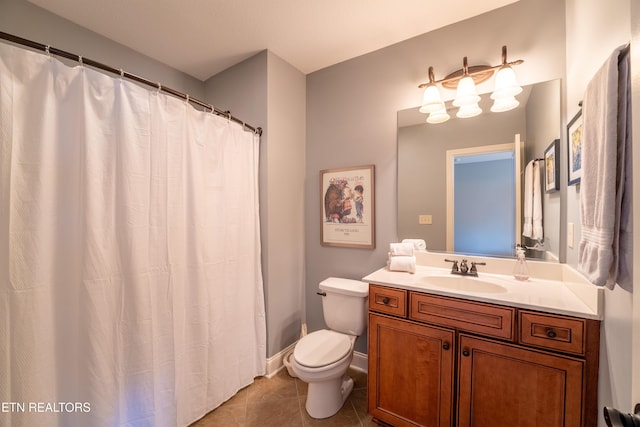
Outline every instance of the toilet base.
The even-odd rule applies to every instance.
[[[326,381],[309,383],[306,404],[305,406],[308,414],[313,418],[318,419],[328,418],[336,414],[340,410],[353,388],[354,384],[352,378],[345,374],[344,376],[332,379]]]

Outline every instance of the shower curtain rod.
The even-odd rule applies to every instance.
[[[214,114],[228,118],[230,120],[240,124],[245,128],[261,136],[263,128],[250,126],[243,121],[234,116],[228,111],[223,111],[210,104],[189,96],[189,95],[168,87],[166,87],[161,84],[127,72],[75,54],[17,36],[0,31],[0,38],[17,44],[25,46],[67,59],[124,77],[139,83],[156,88],[160,90],[209,110]]]

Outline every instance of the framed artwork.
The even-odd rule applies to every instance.
[[[578,112],[569,123],[567,127],[568,160],[568,185],[578,184],[581,180],[582,166],[582,144],[583,140],[582,129],[582,110],[579,110]]]
[[[326,246],[361,248],[375,248],[375,227],[374,196],[375,192],[374,179],[374,165],[362,166],[324,170],[320,171],[321,231],[321,245]]]
[[[560,155],[559,150],[560,139],[555,139],[544,152],[544,173],[545,193],[551,193],[559,190],[559,159]]]

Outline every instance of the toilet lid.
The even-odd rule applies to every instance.
[[[351,340],[349,336],[344,334],[329,330],[319,330],[303,337],[296,345],[294,351],[294,359],[301,365],[312,368],[316,368],[328,365],[339,360],[348,354],[351,350]]]

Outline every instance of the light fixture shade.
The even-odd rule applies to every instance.
[[[443,104],[442,108],[439,110],[430,113],[426,121],[431,124],[436,124],[445,122],[449,120],[450,118],[449,114],[447,113],[446,109]]]
[[[511,96],[512,97],[508,97],[495,99],[491,109],[492,112],[505,112],[514,109],[519,106],[519,101],[515,97]]]
[[[477,104],[481,97],[478,96],[475,84],[473,80],[470,76],[464,76],[458,83],[457,89],[456,96],[453,102],[453,106],[461,107],[466,105],[470,105]]]
[[[517,95],[522,92],[522,88],[519,85],[516,78],[515,73],[511,67],[507,65],[503,65],[497,72],[494,91],[491,96],[492,99],[508,98]]]
[[[429,84],[426,88],[424,92],[423,100],[421,108],[418,110],[422,113],[432,113],[439,110],[444,109],[444,104],[441,98],[438,87],[434,84]]]
[[[477,116],[481,114],[482,110],[477,103],[474,104],[464,105],[460,107],[457,113],[456,114],[457,117],[462,118],[469,118]]]

